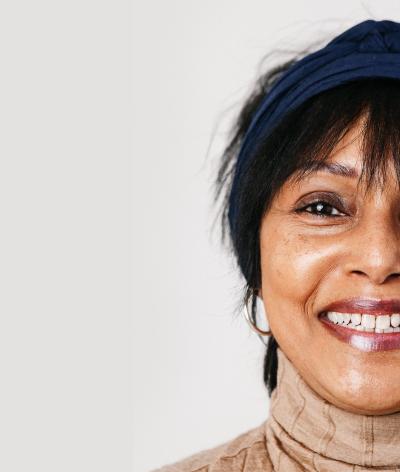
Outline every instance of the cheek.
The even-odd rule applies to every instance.
[[[261,271],[262,279],[262,292],[266,308],[272,317],[302,316],[306,318],[312,316],[314,307],[313,303],[325,281],[334,266],[333,261],[335,256],[331,246],[328,248],[321,240],[317,241],[309,236],[303,235],[294,229],[282,228],[275,224],[262,226],[260,237]]]
[[[300,234],[295,229],[289,230],[287,225],[278,225],[274,223],[267,227],[261,227],[260,240],[261,272],[262,294],[265,309],[270,327],[278,343],[289,356],[293,360],[299,365],[303,364],[303,356],[313,357],[309,353],[322,351],[315,333],[318,328],[316,300],[318,300],[324,286],[329,285],[329,276],[332,265],[332,248],[330,248],[331,257],[327,257],[327,246],[319,243],[308,236]]]

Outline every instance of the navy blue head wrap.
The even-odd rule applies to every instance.
[[[236,168],[229,200],[228,218],[231,230],[235,234],[238,206],[240,181],[245,169],[257,151],[258,146],[288,112],[294,109],[316,94],[352,80],[375,77],[382,77],[400,79],[400,23],[387,20],[378,21],[366,20],[350,28],[333,39],[323,48],[302,58],[291,66],[279,79],[264,98],[257,109],[243,140],[237,159]]]

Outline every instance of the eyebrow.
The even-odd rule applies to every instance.
[[[325,171],[333,174],[350,178],[355,178],[360,177],[356,169],[342,164],[336,163],[319,162],[313,164],[311,170],[315,172],[318,171]]]

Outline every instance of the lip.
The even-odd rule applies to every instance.
[[[400,349],[400,332],[388,333],[375,333],[358,331],[350,328],[346,328],[333,323],[326,318],[320,316],[320,321],[327,330],[331,334],[341,341],[346,343],[362,351],[367,352],[391,350]]]
[[[350,345],[362,351],[366,352],[383,351],[387,350],[400,349],[400,332],[388,333],[380,333],[364,332],[341,326],[331,322],[328,318],[319,316],[319,320],[327,331],[341,341]],[[345,300],[336,301],[326,306],[320,313],[320,315],[329,311],[345,313],[362,313],[378,315],[382,315],[396,313],[400,313],[400,299],[395,299],[350,298]]]
[[[396,298],[389,299],[359,298],[348,298],[342,300],[334,301],[322,309],[321,312],[332,311],[346,313],[362,313],[378,315],[381,314],[385,314],[400,313],[400,299]]]

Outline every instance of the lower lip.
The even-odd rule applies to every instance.
[[[365,332],[343,327],[332,322],[324,316],[319,318],[325,328],[332,334],[341,341],[351,345],[359,350],[367,352],[376,351],[383,351],[387,350],[400,349],[400,332],[388,333],[381,333]]]

